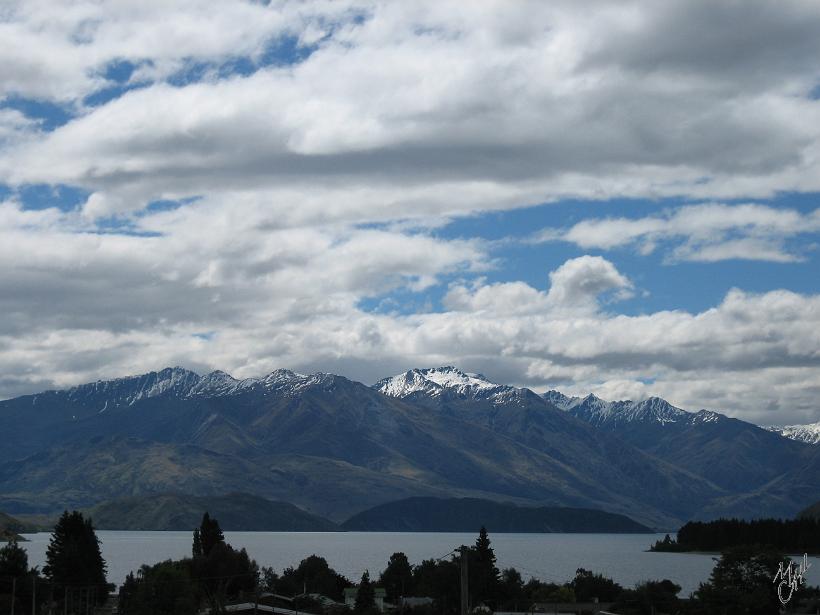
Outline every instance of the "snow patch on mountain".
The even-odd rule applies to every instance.
[[[820,422],[810,424],[802,425],[774,426],[769,426],[765,428],[776,433],[782,436],[798,441],[811,444],[820,444]]]
[[[639,422],[666,425],[678,423],[699,423],[714,422],[724,417],[720,414],[705,410],[695,413],[685,411],[658,397],[652,397],[636,402],[631,400],[607,401],[591,394],[584,397],[568,396],[552,389],[541,396],[560,409],[596,426],[625,424]]]
[[[80,403],[97,399],[102,399],[114,406],[131,405],[142,399],[160,396],[166,394],[185,396],[200,379],[198,374],[179,367],[174,367],[141,375],[85,384],[70,388],[65,393],[69,400]]]
[[[314,385],[330,386],[336,376],[321,373],[310,375],[299,374],[285,369],[279,369],[261,378],[237,379],[223,371],[217,370],[201,376],[194,372],[180,367],[174,367],[140,375],[84,384],[60,391],[48,392],[52,394],[65,395],[70,401],[86,405],[98,404],[103,408],[97,412],[101,414],[111,408],[131,406],[144,399],[168,396],[180,399],[189,398],[211,398],[232,396],[257,388],[270,391],[286,389],[285,393],[294,393]],[[36,404],[38,396],[33,396],[32,404]]]
[[[444,366],[435,368],[419,369],[413,369],[401,374],[383,379],[376,383],[373,388],[388,396],[402,398],[420,394],[432,397],[439,397],[446,393],[469,398],[495,399],[500,396],[514,395],[517,390],[513,387],[493,383],[481,374],[464,372],[452,366]]]

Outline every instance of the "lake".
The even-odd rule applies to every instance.
[[[711,555],[700,554],[647,552],[648,547],[664,535],[596,534],[553,534],[490,534],[499,569],[514,567],[520,571],[525,580],[531,577],[561,583],[571,580],[577,568],[582,567],[610,577],[626,588],[644,580],[668,578],[682,586],[681,597],[686,597],[708,578],[714,563]],[[389,556],[395,551],[403,551],[413,565],[425,559],[442,557],[458,546],[475,544],[476,534],[462,533],[334,532],[225,532],[226,541],[238,549],[244,547],[260,566],[270,566],[280,573],[286,566],[297,566],[302,559],[312,554],[323,556],[330,566],[353,581],[358,581],[365,568],[375,577],[386,567]],[[98,531],[104,557],[108,565],[108,580],[121,585],[127,573],[145,563],[151,564],[167,559],[191,556],[192,532]],[[20,544],[29,552],[29,565],[43,566],[50,533],[24,535],[30,541]],[[820,558],[810,558],[812,565],[807,582],[813,586],[819,582],[811,573],[820,570]]]

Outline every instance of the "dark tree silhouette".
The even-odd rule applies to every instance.
[[[600,574],[596,574],[583,568],[576,569],[576,576],[569,585],[574,592],[577,600],[586,602],[596,598],[601,601],[606,602],[613,601],[622,593],[623,587],[611,579]]]
[[[204,512],[199,532],[199,536],[201,547],[202,555],[207,556],[216,545],[220,543],[224,543],[224,536],[217,519],[211,519],[208,512]],[[195,547],[197,537],[195,533],[194,540]]]
[[[12,540],[0,550],[0,577],[21,577],[28,574],[28,559],[26,551],[17,544],[16,540]]]
[[[780,612],[780,604],[773,581],[783,556],[779,552],[759,546],[742,546],[728,549],[722,553],[721,558],[715,566],[707,583],[701,584],[695,595],[707,613],[722,613],[728,615],[762,615]]]
[[[35,585],[40,588],[36,598],[35,611],[38,611],[45,598],[42,580],[39,575],[37,568],[29,569],[27,552],[13,540],[0,549],[0,613],[10,612],[12,604],[12,592],[14,595],[17,612],[26,612],[32,602],[32,594]]]
[[[375,593],[373,585],[370,579],[369,571],[365,570],[362,576],[357,590],[354,609],[354,612],[358,614],[371,613],[376,609],[375,600]]]
[[[258,585],[259,570],[256,562],[252,560],[244,549],[236,550],[225,542],[223,533],[217,521],[206,512],[203,516],[200,528],[194,531],[192,546],[193,558],[190,563],[191,575],[204,595],[212,610],[219,612],[228,599],[254,592]]]
[[[408,595],[412,588],[413,578],[412,570],[407,557],[403,552],[396,552],[390,556],[387,567],[379,577],[378,584],[385,588],[387,601],[395,603],[402,596]]]
[[[450,614],[458,612],[460,600],[460,568],[457,560],[455,558],[448,560],[435,560],[431,559],[423,561],[413,569],[413,594],[419,596],[427,596],[433,598],[435,602],[434,612]]]
[[[493,603],[492,606],[496,606],[494,603],[497,597],[499,586],[499,571],[496,565],[496,558],[486,528],[482,526],[468,562],[468,571],[470,575],[469,591],[473,599],[473,604],[477,606],[480,601]]]
[[[190,574],[190,560],[173,561],[169,560],[152,566],[144,565],[140,568],[138,579],[130,572],[119,593],[119,612],[123,615],[195,615],[198,611],[199,596],[197,587]]]
[[[316,555],[311,555],[300,562],[297,568],[289,567],[284,570],[282,576],[277,579],[277,593],[283,593],[291,595],[299,594],[305,590],[309,593],[318,593],[332,598],[338,601],[342,601],[344,596],[344,589],[353,585],[349,580],[331,568],[325,559]]]
[[[87,519],[78,511],[69,512],[65,511],[54,528],[46,554],[46,565],[43,569],[45,576],[51,581],[56,600],[68,595],[73,600],[91,601],[101,604],[108,598],[108,588],[106,581],[106,564],[101,554],[99,541],[94,530],[91,518]]]

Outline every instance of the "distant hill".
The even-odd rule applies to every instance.
[[[798,518],[811,518],[815,519],[820,520],[820,501],[818,501],[803,510],[798,514]]]
[[[492,532],[525,532],[540,533],[559,532],[652,533],[651,529],[623,515],[582,508],[550,507],[520,507],[512,504],[472,498],[458,498],[446,499],[430,497],[413,497],[380,505],[355,515],[341,525],[342,529],[353,531],[405,531],[476,532],[482,525]]]
[[[15,540],[23,540],[19,534],[36,531],[35,527],[20,521],[4,513],[0,512],[0,542]]]
[[[234,531],[331,531],[339,529],[333,522],[311,514],[289,503],[274,501],[243,493],[233,493],[221,496],[199,497],[180,494],[164,494],[129,497],[106,502],[97,505],[87,511],[97,529],[114,530],[192,530],[200,524],[203,513],[207,511],[210,515],[218,520],[223,530]]]

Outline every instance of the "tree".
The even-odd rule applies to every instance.
[[[190,563],[191,575],[213,610],[219,611],[228,599],[255,592],[259,582],[259,570],[256,562],[250,559],[245,549],[236,550],[225,542],[223,533],[217,520],[205,512],[199,530],[194,530],[192,548],[193,558]]]
[[[486,528],[482,526],[472,552],[468,566],[470,593],[473,597],[473,604],[477,606],[479,602],[484,601],[495,602],[498,592],[499,577],[500,573],[496,565],[496,558],[490,542]]]
[[[32,585],[40,581],[37,569],[28,569],[28,559],[26,551],[17,544],[16,540],[12,540],[0,549],[0,612],[4,613],[12,611],[12,595],[14,595],[16,608],[22,613],[23,604],[27,606],[31,603]]]
[[[12,540],[0,550],[0,577],[21,577],[29,574],[28,565],[28,559],[26,551],[18,545],[16,540]]]
[[[603,602],[610,602],[616,600],[623,590],[622,586],[612,580],[600,574],[596,574],[583,568],[576,569],[576,576],[569,585],[573,590],[578,601],[584,602],[591,601],[595,598]]]
[[[169,560],[152,566],[142,565],[136,577],[130,572],[120,590],[118,605],[121,615],[195,615],[198,611],[199,598],[196,585],[190,575],[190,560],[175,561]]]
[[[677,597],[682,587],[667,579],[660,581],[648,581],[637,584],[633,590],[624,590],[616,601],[613,610],[624,615],[653,615],[657,613],[677,613],[680,609],[680,602]]]
[[[344,589],[353,585],[350,581],[330,567],[325,559],[314,554],[302,560],[297,568],[289,567],[284,570],[282,576],[278,580],[277,593],[281,593],[293,595],[300,593],[305,590],[309,593],[318,593],[329,597],[337,601],[343,601]]]
[[[262,567],[260,571],[261,583],[260,588],[264,591],[273,593],[277,593],[279,589],[280,578],[279,576],[272,567]]]
[[[431,597],[435,600],[434,612],[451,614],[459,612],[460,600],[460,568],[457,558],[446,560],[435,560],[431,559],[423,561],[413,569],[413,591],[415,595]]]
[[[412,589],[413,575],[412,570],[407,557],[403,552],[396,552],[390,556],[387,567],[381,574],[378,581],[379,585],[385,588],[386,592],[386,597],[389,602],[396,603],[401,596],[408,595]]]
[[[499,604],[497,605],[501,610],[518,612],[520,610],[527,610],[529,605],[524,587],[524,583],[521,574],[515,568],[507,568],[502,571],[499,585],[498,600]]]
[[[202,519],[198,537],[200,541],[201,549],[203,555],[207,556],[216,545],[220,543],[224,543],[224,536],[217,519],[211,519],[208,512],[205,512]],[[194,537],[194,550],[196,547],[197,535],[195,532]]]
[[[779,612],[780,604],[773,579],[783,558],[782,554],[769,548],[758,546],[739,546],[725,550],[713,570],[708,582],[701,584],[695,595],[706,613],[723,613],[727,615],[738,615],[742,614],[759,615]]]
[[[70,599],[103,604],[108,597],[108,587],[106,581],[106,564],[101,554],[99,541],[94,530],[91,518],[86,519],[79,511],[65,511],[54,528],[46,554],[46,565],[43,570],[46,577],[52,582],[56,597],[59,601],[65,595],[70,595]]]
[[[370,579],[369,571],[365,570],[362,576],[357,590],[354,608],[354,613],[361,614],[373,612],[376,608],[375,601],[375,591]]]

